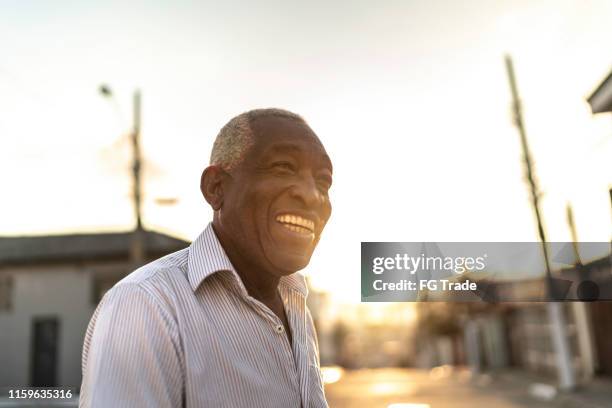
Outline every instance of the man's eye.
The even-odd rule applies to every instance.
[[[285,172],[293,172],[295,171],[295,167],[291,163],[287,162],[277,162],[273,164],[273,166],[274,168]]]
[[[317,180],[317,185],[320,190],[326,192],[331,188],[331,180],[327,179],[328,178],[325,178]]]

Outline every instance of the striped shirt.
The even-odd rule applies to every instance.
[[[311,316],[306,306],[307,287],[303,276],[297,273],[281,278],[279,285],[279,293],[283,301],[293,340],[290,344],[282,322],[269,308],[249,295],[209,224],[203,232],[189,247],[141,267],[116,284],[103,298],[90,321],[84,341],[82,366],[83,374],[79,407],[145,407],[310,408],[327,407],[320,372],[317,341]]]

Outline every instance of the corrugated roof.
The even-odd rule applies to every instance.
[[[45,261],[70,260],[86,260],[127,256],[132,234],[131,232],[121,232],[117,233],[99,233],[38,236],[0,237],[0,264],[30,263]],[[160,233],[152,231],[144,231],[145,241],[145,250],[147,254],[154,255],[173,252],[184,248],[189,245],[189,242]]]

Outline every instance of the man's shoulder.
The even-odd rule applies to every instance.
[[[142,266],[132,272],[125,277],[120,282],[141,284],[153,281],[170,277],[176,273],[185,272],[187,266],[189,249],[188,247],[167,255]]]
[[[122,292],[130,288],[136,289],[157,297],[167,298],[172,297],[177,287],[187,280],[187,265],[189,248],[188,247],[160,258],[142,266],[130,273],[114,285],[109,291],[109,293],[118,292]]]

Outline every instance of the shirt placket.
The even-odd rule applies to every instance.
[[[275,336],[281,336],[282,350],[284,355],[291,363],[291,368],[289,371],[291,381],[301,399],[303,399],[301,380],[298,373],[299,365],[295,363],[299,360],[294,356],[295,346],[293,349],[285,330],[283,323],[266,305],[249,295],[244,287],[239,282],[232,282],[239,295],[242,296],[249,306],[258,314],[270,323],[271,329],[275,332]],[[287,301],[287,296],[281,291],[280,293],[282,298],[289,325],[293,335],[294,346],[296,342],[295,330],[296,331],[294,321],[291,320],[293,314]],[[305,406],[303,401],[301,406]]]
[[[309,368],[308,347],[306,339],[306,328],[305,297],[290,289],[281,289],[281,294],[284,302],[289,324],[292,330],[293,344],[293,354],[300,385],[300,393],[302,401],[302,407],[307,407],[309,402],[308,388],[309,374]]]

